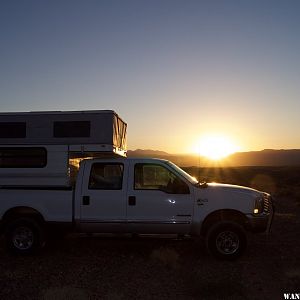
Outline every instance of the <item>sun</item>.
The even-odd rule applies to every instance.
[[[197,144],[194,148],[194,152],[195,152],[200,155],[212,160],[219,160],[224,158],[238,151],[239,147],[228,137],[224,135],[217,135],[213,134],[211,135],[206,135],[201,138],[200,139]]]

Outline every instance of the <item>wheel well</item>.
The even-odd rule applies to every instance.
[[[243,213],[240,212],[240,211],[228,209],[224,209],[222,210],[214,211],[207,216],[203,222],[201,228],[201,232],[199,233],[203,236],[205,236],[210,227],[220,221],[228,221],[235,222],[242,226],[244,228],[247,220]]]
[[[21,207],[16,207],[12,208],[5,212],[2,219],[4,226],[11,221],[15,219],[20,217],[24,217],[31,218],[39,222],[44,222],[44,219],[42,215],[36,210],[30,207],[20,206]]]

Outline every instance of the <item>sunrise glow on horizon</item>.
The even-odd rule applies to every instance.
[[[236,152],[240,151],[241,148],[234,142],[230,138],[225,135],[215,134],[208,134],[203,136],[196,142],[192,148],[192,152],[201,156],[203,156],[211,160],[220,160]]]

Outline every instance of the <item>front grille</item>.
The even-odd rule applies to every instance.
[[[269,213],[271,208],[271,197],[268,195],[264,195],[264,199],[263,212],[265,213]]]

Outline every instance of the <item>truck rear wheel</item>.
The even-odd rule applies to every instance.
[[[243,228],[239,224],[231,222],[222,222],[213,226],[208,232],[206,238],[206,245],[210,253],[214,256],[220,259],[227,260],[232,260],[236,259],[242,255],[245,250],[247,245],[247,241],[246,234]]]
[[[5,235],[7,245],[9,249],[12,253],[19,254],[28,254],[35,253],[43,247],[45,243],[44,234],[42,226],[36,221],[32,219],[28,218],[20,218],[16,219],[8,224]]]

